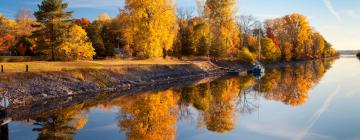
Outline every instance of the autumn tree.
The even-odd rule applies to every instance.
[[[274,62],[279,60],[281,56],[281,54],[280,50],[275,44],[272,39],[268,38],[264,38],[262,39],[261,40],[261,46],[262,50],[261,53],[261,57],[265,59],[265,61],[267,61]]]
[[[177,40],[174,46],[175,49],[180,50],[181,54],[181,55],[188,56],[208,56],[210,52],[210,26],[207,21],[206,22],[203,18],[195,17],[193,18],[187,19],[181,18],[183,19],[179,19],[179,28],[180,28],[178,33]]]
[[[117,47],[118,40],[117,39],[118,37],[115,30],[117,30],[112,28],[112,22],[110,17],[108,14],[104,13],[98,16],[92,23],[88,23],[88,25],[86,25],[84,29],[85,29],[95,49],[96,54],[96,58],[103,58],[109,56],[114,56],[115,54],[114,48]]]
[[[240,30],[240,34],[241,40],[240,47],[246,46],[247,40],[248,42],[248,37],[251,35],[253,30],[256,26],[259,21],[254,17],[250,15],[240,15],[237,19],[238,25]],[[249,41],[248,43],[250,43]]]
[[[335,49],[333,47],[332,49],[332,44],[328,43],[330,42],[325,41],[325,46],[323,56],[323,57],[327,58],[325,57],[330,57],[336,55],[337,53]]]
[[[127,45],[133,50],[133,55],[138,58],[147,58],[160,57],[164,55],[165,51],[169,50],[172,46],[176,35],[176,15],[174,6],[171,0],[160,0],[155,2],[152,0],[146,0],[142,1],[134,0],[126,0],[125,5],[125,9],[121,10],[120,14],[118,18],[122,19],[120,24],[123,24],[121,30]]]
[[[254,56],[254,54],[250,52],[248,48],[246,47],[241,47],[243,48],[239,48],[241,49],[239,50],[237,59],[242,62],[244,63],[253,64],[254,64],[256,60],[256,56]]]
[[[325,52],[324,47],[324,42],[325,40],[320,33],[315,32],[310,25],[306,17],[306,16],[296,13],[288,15],[283,17],[265,21],[266,33],[268,38],[272,39],[275,45],[279,47],[281,51],[281,58],[286,61],[304,59],[310,59],[314,58],[325,57],[321,52]],[[335,55],[336,51],[332,49],[327,49],[333,52],[330,54]]]
[[[17,27],[17,35],[20,36],[30,36],[33,31],[34,31],[34,27],[31,25],[35,24],[35,22],[33,14],[31,10],[27,9],[21,9],[17,12],[16,17],[16,21],[18,26]]]
[[[17,54],[22,56],[25,55],[33,55],[34,53],[35,41],[32,37],[31,39],[32,32],[36,30],[33,26],[34,25],[36,25],[36,20],[35,22],[34,17],[32,11],[28,9],[21,9],[17,12],[16,17],[16,24],[17,22],[16,35],[17,41],[16,45],[13,46],[14,48],[17,52]]]
[[[314,34],[313,32],[312,38],[313,42],[312,49],[312,56],[315,58],[321,58],[323,53],[324,53],[325,45],[325,40],[323,36],[319,33],[315,32]]]
[[[219,58],[223,57],[227,54],[234,55],[237,51],[236,47],[237,47],[240,41],[238,35],[238,29],[236,25],[234,14],[234,7],[237,1],[233,0],[207,0],[205,5],[208,15],[207,14],[208,17],[211,29],[212,38],[211,45],[211,55],[214,57]]]
[[[16,30],[15,30],[17,26],[16,22],[12,20],[8,19],[4,16],[0,14],[0,53],[3,53],[8,52],[11,47],[15,44]]]
[[[293,58],[294,59],[304,58],[308,57],[309,49],[311,47],[312,43],[312,38],[311,40],[312,34],[312,29],[306,17],[300,14],[294,13],[295,14],[288,15],[284,17],[285,27],[285,29],[292,44],[293,48],[292,50],[295,54]]]
[[[56,48],[56,53],[58,54],[56,59],[61,60],[92,60],[94,55],[96,54],[92,45],[92,44],[88,38],[86,33],[84,29],[77,25],[73,25],[70,29],[69,31],[64,38],[65,40],[60,46]]]
[[[256,53],[258,52],[258,45],[259,47],[258,37],[256,37],[252,35],[248,35],[243,39],[245,39],[244,43],[245,42],[243,47],[247,47],[251,52]]]
[[[289,61],[291,60],[293,56],[292,49],[292,45],[288,39],[289,38],[287,34],[286,35],[286,30],[284,30],[284,22],[282,18],[278,18],[274,19],[270,19],[265,21],[265,25],[266,33],[267,38],[271,38],[275,44],[275,45],[279,47],[281,51],[281,59],[285,61]]]
[[[75,24],[80,26],[84,29],[90,28],[89,27],[91,23],[89,19],[85,18],[81,18],[79,19],[74,19],[73,23],[74,21],[74,25]]]
[[[39,52],[48,56],[50,56],[51,60],[55,61],[57,57],[56,50],[64,41],[64,37],[71,24],[70,19],[72,15],[72,11],[65,11],[69,4],[63,2],[62,0],[43,0],[41,4],[38,6],[38,10],[34,14],[38,22],[41,23],[36,27],[41,28],[33,33],[35,38],[36,38],[37,44],[39,48]]]

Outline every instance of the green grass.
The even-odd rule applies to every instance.
[[[43,61],[21,62],[0,62],[0,65],[4,65],[4,72],[6,73],[21,72],[25,72],[27,64],[29,67],[29,72],[39,72],[60,71],[64,70],[85,69],[97,69],[112,68],[128,66],[145,65],[165,65],[184,64],[188,64],[188,62],[175,60],[165,59],[167,60],[161,59],[139,60],[123,60],[117,59],[119,60],[105,60],[85,61],[63,62],[55,62]]]

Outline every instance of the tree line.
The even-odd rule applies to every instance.
[[[238,60],[248,63],[253,63],[257,60],[266,62],[287,61],[330,57],[336,54],[330,43],[318,32],[311,27],[306,17],[297,13],[274,19],[270,19],[262,22],[251,16],[246,15],[236,16],[236,0],[197,0],[198,11],[196,17],[191,10],[176,9],[172,0],[160,0],[155,3],[150,0],[141,1],[137,0],[126,0],[124,8],[119,10],[119,14],[113,18],[106,14],[102,14],[92,21],[86,18],[74,19],[72,16],[73,12],[67,10],[68,4],[60,0],[43,0],[38,6],[38,10],[33,13],[29,10],[23,9],[18,12],[15,21],[0,15],[0,52],[10,51],[14,55],[42,56],[48,60],[90,60],[94,58],[102,58],[114,56],[119,52],[124,57],[130,57],[142,59],[171,56],[180,58],[185,57],[203,57],[215,59],[223,59]]]

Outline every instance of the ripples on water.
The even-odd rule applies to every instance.
[[[215,80],[194,82],[191,86],[171,88],[159,91],[155,91],[119,97],[109,100],[101,96],[91,102],[80,102],[60,109],[37,112],[33,115],[24,118],[15,114],[11,123],[2,129],[1,136],[6,139],[5,133],[9,133],[9,139],[145,139],[149,140],[158,139],[267,139],[335,139],[347,137],[352,138],[359,138],[355,130],[349,131],[333,131],[336,129],[325,128],[329,122],[340,124],[349,122],[339,120],[338,115],[325,115],[331,103],[337,95],[339,90],[343,91],[336,80],[341,81],[341,69],[346,65],[360,65],[354,58],[342,58],[335,63],[335,70],[331,72],[330,77],[322,80],[324,76],[331,67],[334,61],[315,61],[303,62],[296,65],[287,65],[280,67],[267,69],[266,74],[260,79],[250,75],[246,75],[234,77],[222,77]],[[356,89],[342,96],[352,97],[360,90]],[[345,113],[352,111],[344,109]],[[358,112],[353,116],[360,116]],[[358,119],[345,116],[353,120]],[[339,79],[334,79],[337,75]],[[359,124],[358,120],[355,124]]]

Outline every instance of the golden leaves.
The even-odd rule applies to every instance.
[[[75,25],[71,27],[69,32],[66,38],[67,38],[57,49],[59,59],[66,60],[92,60],[93,56],[96,54],[91,42],[90,42],[84,29],[77,25]]]
[[[134,50],[135,56],[141,58],[148,58],[159,57],[163,56],[164,50],[168,50],[172,47],[177,31],[175,11],[174,7],[169,0],[162,0],[158,1],[148,0],[143,1],[133,0],[127,0],[125,5],[127,5],[125,10],[121,12],[119,18],[123,19],[123,21],[127,21],[123,26],[122,33],[124,34],[127,43],[130,48]]]

